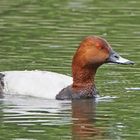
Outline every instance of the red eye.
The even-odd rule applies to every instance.
[[[104,48],[105,47],[100,47],[100,50],[103,50]]]

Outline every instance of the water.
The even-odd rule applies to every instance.
[[[140,105],[139,101],[140,87],[140,64],[139,60],[140,52],[140,16],[140,10],[139,12],[140,1],[138,0],[115,1],[111,0],[107,1],[101,0],[100,1],[94,0],[68,0],[64,1],[44,0],[16,0],[12,1],[6,0],[1,0],[0,3],[0,60],[0,71],[15,70],[46,70],[53,71],[69,75],[71,75],[71,59],[82,38],[88,35],[99,35],[107,39],[115,50],[128,59],[135,61],[135,66],[109,65],[105,65],[100,68],[96,76],[96,85],[100,93],[101,98],[100,98],[95,101],[91,100],[75,101],[60,101],[29,97],[9,95],[6,95],[4,99],[0,99],[0,140],[41,140],[45,139],[52,140],[58,139],[63,140],[84,140],[88,139],[113,140],[140,140],[140,122],[139,115]]]

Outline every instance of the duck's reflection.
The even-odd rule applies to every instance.
[[[95,100],[91,99],[89,100],[73,100],[72,103],[72,115],[73,121],[72,132],[73,140],[81,139],[85,140],[85,138],[90,138],[96,135],[96,136],[100,135],[100,130],[94,126],[95,120],[95,111],[96,109]]]

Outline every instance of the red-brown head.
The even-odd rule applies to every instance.
[[[93,65],[91,66],[97,67],[104,63],[105,63],[108,58],[110,54],[111,48],[109,44],[108,45],[107,41],[99,37],[93,36],[88,36],[90,37],[86,37],[81,43],[80,46],[77,50],[74,56],[73,60],[73,64],[75,64],[76,63],[81,65],[81,67],[84,67],[88,65]]]
[[[117,53],[113,51],[108,42],[104,39],[100,37],[94,36],[88,36],[81,42],[80,46],[77,50],[73,58],[72,66],[73,82],[73,87],[77,87],[81,88],[83,85],[83,87],[87,85],[93,85],[94,83],[94,78],[97,68],[101,65],[105,63],[110,63],[129,64],[133,64],[133,62],[123,58],[118,55]]]

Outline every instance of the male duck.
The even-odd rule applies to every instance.
[[[73,58],[72,65],[72,74],[73,80],[71,77],[60,74],[54,73],[55,72],[39,71],[15,71],[1,72],[4,74],[0,74],[0,94],[6,93],[27,95],[39,97],[44,97],[49,99],[53,99],[55,98],[59,100],[78,99],[91,98],[95,98],[97,91],[95,87],[95,80],[94,80],[96,72],[99,66],[100,66],[105,63],[131,64],[135,64],[133,62],[123,58],[114,51],[112,49],[109,44],[105,39],[95,36],[88,36],[82,41]]]

